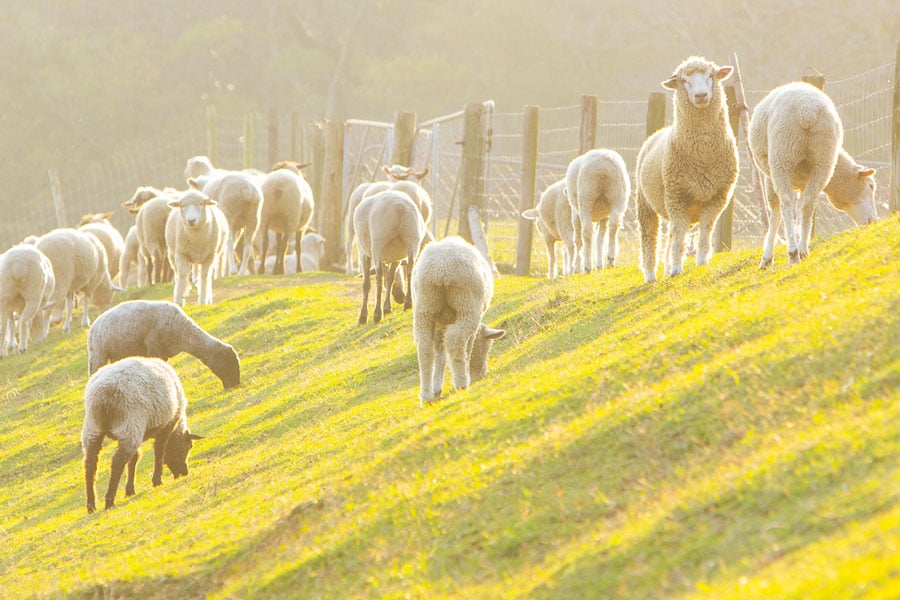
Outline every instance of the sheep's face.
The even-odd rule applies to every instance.
[[[469,364],[470,377],[472,382],[479,380],[486,375],[488,355],[494,341],[501,338],[506,334],[505,330],[499,329],[492,329],[481,323],[476,334],[470,357]]]
[[[875,201],[875,197],[877,186],[874,177],[875,169],[860,166],[857,173],[858,177],[856,195],[857,202],[846,205],[839,208],[845,211],[854,221],[859,226],[877,222],[877,215]]]
[[[120,205],[125,208],[132,215],[136,214],[142,205],[150,200],[151,200],[159,195],[159,191],[148,187],[141,187],[143,188],[138,188],[132,198]]]
[[[202,436],[195,435],[186,430],[183,432],[173,432],[170,436],[165,447],[164,462],[171,472],[175,479],[188,474],[187,457],[195,439],[202,439]]]
[[[206,364],[221,381],[225,390],[240,386],[240,363],[238,355],[232,346],[226,344],[210,356]]]
[[[182,221],[186,228],[190,230],[199,228],[206,224],[209,219],[209,212],[208,207],[217,205],[215,201],[208,197],[198,190],[193,189],[186,192],[177,200],[170,201],[168,204],[171,208],[175,208],[179,209]]]
[[[674,90],[683,90],[688,102],[693,106],[700,109],[705,108],[711,104],[716,94],[719,82],[729,78],[733,70],[732,66],[718,67],[712,63],[700,62],[693,62],[682,66],[671,78],[661,83],[664,87]]]

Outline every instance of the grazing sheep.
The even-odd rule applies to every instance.
[[[96,510],[95,495],[98,456],[105,436],[117,440],[118,446],[112,458],[110,477],[105,499],[105,509],[112,509],[124,467],[128,465],[125,497],[135,495],[135,472],[141,445],[146,440],[154,438],[154,467],[152,482],[154,487],[162,484],[163,462],[169,468],[175,479],[188,474],[187,457],[194,440],[203,438],[189,432],[186,415],[187,401],[180,380],[172,367],[158,358],[130,357],[101,368],[90,377],[84,390],[85,416],[81,440],[84,457],[86,504],[88,515]]]
[[[477,248],[456,235],[428,244],[423,250],[412,272],[412,286],[416,301],[413,317],[413,334],[417,349],[420,378],[420,404],[438,399],[441,395],[445,362],[449,356],[450,368],[455,389],[467,388],[470,382],[480,380],[486,374],[488,353],[494,340],[502,338],[506,330],[492,329],[482,323],[483,316],[490,304],[493,293],[493,277],[491,269]]]
[[[18,352],[27,352],[29,335],[34,342],[41,342],[48,334],[49,322],[45,310],[53,295],[55,280],[53,268],[48,258],[33,245],[23,244],[10,249],[0,257],[0,356],[6,356],[13,344],[15,326],[14,313],[18,315]]]
[[[262,236],[261,267],[264,267],[269,244],[268,231],[275,231],[277,240],[275,253],[276,259],[274,274],[284,274],[284,257],[289,235],[295,235],[295,249],[298,264],[302,266],[302,236],[309,225],[313,216],[314,204],[311,187],[302,176],[290,169],[280,168],[267,174],[262,183],[264,199],[260,218],[261,222],[260,231]]]
[[[124,239],[125,245],[124,249],[120,258],[119,275],[121,287],[126,288],[144,280],[146,277],[146,266],[140,254],[139,245],[136,226],[131,226],[128,231]],[[136,264],[136,271],[132,270]]]
[[[358,324],[366,324],[368,311],[367,305],[371,282],[370,271],[374,263],[376,278],[376,299],[373,321],[379,323],[383,314],[391,313],[390,292],[398,265],[405,258],[404,267],[407,285],[404,297],[404,309],[412,307],[411,284],[411,270],[426,234],[425,224],[420,212],[413,200],[403,192],[388,190],[366,198],[358,206],[354,215],[354,223],[362,259],[363,287],[363,301]],[[381,303],[382,283],[384,279],[384,263],[390,264],[385,285],[386,293],[383,310]]]
[[[848,213],[859,226],[876,220],[874,170],[857,164],[842,148],[843,125],[832,101],[824,92],[806,82],[794,82],[774,88],[756,107],[750,121],[749,143],[757,166],[768,177],[770,216],[760,268],[764,269],[772,264],[776,234],[783,217],[788,244],[789,263],[795,263],[807,258],[815,203],[820,193],[824,191],[834,206]],[[799,202],[795,190],[801,190]]]
[[[113,291],[125,291],[120,287],[113,285],[109,275],[105,250],[98,240],[92,235],[73,229],[56,229],[42,236],[36,244],[36,248],[46,255],[52,265],[55,283],[52,299],[54,304],[52,319],[53,324],[61,321],[62,306],[66,308],[66,317],[62,328],[64,333],[69,331],[76,293],[83,294],[83,306],[82,327],[89,328],[88,306],[93,303],[102,313],[110,303]]]
[[[173,190],[168,190],[161,191],[154,188],[139,188],[131,200],[123,204],[129,211],[136,215],[135,225],[140,254],[146,267],[147,282],[151,284],[169,281],[171,277],[171,266],[167,258],[168,250],[165,235],[166,223],[171,211],[169,204],[180,192]],[[141,286],[146,282],[140,281]]]
[[[360,267],[361,257],[357,254],[357,259],[354,261],[353,245],[356,240],[356,234],[354,222],[354,214],[360,202],[366,197],[386,190],[390,187],[390,183],[385,181],[362,183],[356,186],[349,196],[347,211],[347,231],[345,253],[347,257],[347,274],[351,274],[358,271]]]
[[[216,201],[218,206],[226,216],[229,226],[229,234],[226,246],[229,274],[237,274],[238,270],[235,258],[235,252],[240,249],[241,257],[241,274],[247,274],[251,271],[252,257],[252,242],[258,230],[263,200],[263,192],[255,176],[240,172],[227,172],[226,174],[207,183],[202,189],[204,194]],[[190,185],[197,187],[195,180],[189,180]]]
[[[582,272],[588,273],[592,270],[594,258],[591,247],[594,235],[594,222],[599,223],[599,228],[596,267],[613,267],[618,254],[618,237],[630,195],[630,180],[623,158],[616,151],[605,149],[593,149],[572,160],[567,168],[566,179],[567,198],[571,208],[576,247],[580,248],[581,268]],[[604,254],[605,245],[605,260],[601,265],[601,258]]]
[[[93,375],[103,365],[131,356],[155,357],[166,360],[182,352],[186,352],[200,359],[222,382],[226,389],[238,386],[240,382],[240,365],[239,358],[233,347],[208,334],[188,316],[179,305],[165,301],[141,301],[122,302],[99,317],[89,330],[87,344],[89,363],[89,374]]]
[[[198,292],[198,303],[203,304],[213,304],[212,283],[215,269],[223,255],[229,233],[227,219],[220,209],[216,206],[216,202],[198,190],[191,189],[181,194],[177,199],[168,201],[169,207],[175,209],[169,215],[165,229],[165,235],[169,259],[175,269],[174,303],[184,305],[184,296],[189,285],[193,265],[200,265]]]
[[[666,276],[677,276],[683,272],[684,241],[692,223],[699,222],[697,265],[707,265],[711,252],[710,237],[715,223],[732,194],[738,174],[737,146],[730,127],[722,82],[731,75],[734,67],[717,65],[700,57],[690,57],[684,61],[662,85],[675,91],[673,98],[673,124],[658,131],[645,140],[638,155],[636,174],[636,202],[641,235],[641,255],[642,269],[647,282],[656,281],[657,250],[660,218],[669,221],[665,266]]]
[[[547,187],[541,195],[537,207],[523,212],[522,216],[530,220],[535,221],[545,243],[548,257],[548,277],[555,278],[558,274],[556,259],[555,245],[557,241],[561,241],[564,249],[563,268],[563,275],[567,276],[575,272],[576,249],[574,228],[571,207],[565,191],[566,182],[564,178]]]
[[[111,279],[116,282],[120,267],[121,256],[125,247],[124,239],[121,234],[109,220],[113,213],[108,212],[104,213],[94,213],[82,215],[79,230],[93,235],[100,241],[107,253],[107,263]]]

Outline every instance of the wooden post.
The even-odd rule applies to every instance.
[[[243,168],[253,168],[253,147],[254,143],[253,130],[253,115],[245,115],[245,121],[243,141]]]
[[[215,105],[210,105],[206,107],[207,135],[207,155],[213,165],[218,165],[218,145],[217,122],[216,109]]]
[[[900,211],[900,42],[898,42],[896,52],[894,86],[893,105],[892,128],[893,133],[892,138],[891,187],[889,201],[891,211],[894,212]]]
[[[749,128],[750,112],[746,102],[742,76],[737,54],[732,52],[731,58],[734,69],[733,83],[736,96],[736,108],[738,113],[739,125],[742,138],[749,161],[753,191],[759,205],[762,223],[764,230],[768,230],[769,225],[768,214],[768,206],[765,195],[764,176],[758,170],[755,163],[752,150],[749,145]]]
[[[479,213],[484,209],[484,194],[485,187],[484,174],[485,147],[484,132],[484,117],[486,109],[483,103],[471,103],[465,106],[464,115],[464,125],[463,150],[460,162],[459,178],[461,183],[459,217],[458,221],[459,235],[471,243],[473,238],[469,220],[469,206],[475,207]]]
[[[304,161],[302,154],[303,150],[302,137],[303,130],[298,113],[292,111],[291,118],[290,159],[302,162]]]
[[[581,108],[580,141],[580,150],[579,155],[584,153],[596,147],[596,133],[598,120],[599,100],[598,96],[594,95],[582,95]]]
[[[516,274],[520,276],[526,276],[530,274],[533,230],[533,222],[521,216],[522,212],[534,207],[538,156],[539,124],[540,108],[536,106],[524,106],[523,140],[522,161],[518,209],[519,213],[518,236],[516,266]]]
[[[666,106],[667,96],[665,92],[650,92],[648,99],[646,130],[645,136],[648,137],[665,126]]]
[[[268,154],[268,164],[266,170],[280,160],[279,153],[279,128],[277,111],[272,109],[267,112],[267,132]]]
[[[417,118],[416,113],[398,111],[395,115],[393,130],[393,145],[391,151],[391,161],[392,165],[411,166],[413,144],[416,133],[416,126]]]
[[[58,173],[56,169],[52,168],[48,170],[48,176],[50,180],[51,188],[51,192],[54,204],[55,214],[58,228],[62,228],[66,227],[65,210]],[[5,343],[5,340],[1,342],[0,343]]]
[[[311,149],[309,179],[315,201],[318,203],[323,194],[324,161],[325,155],[324,136],[323,125],[320,123],[313,123],[308,125],[306,132],[306,136],[310,143]],[[317,229],[320,228],[321,211],[316,210],[314,217]]]
[[[341,245],[343,162],[344,123],[337,121],[330,121],[325,124],[324,135],[324,170],[322,180],[322,191],[321,198],[317,199],[316,210],[320,213],[319,224],[319,232],[325,239],[326,250],[325,255],[326,269],[331,269],[342,263],[344,258]]]
[[[715,252],[730,251],[733,245],[733,225],[734,203],[734,195],[733,192],[718,220],[714,233],[714,246]],[[740,118],[739,111],[737,104],[735,85],[726,85],[724,88],[729,116],[729,123],[736,142],[739,138],[739,122]]]

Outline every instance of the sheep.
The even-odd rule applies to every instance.
[[[260,232],[262,236],[261,268],[264,268],[268,247],[268,230],[278,233],[275,253],[276,259],[274,274],[284,274],[284,256],[287,244],[287,236],[295,234],[297,261],[302,267],[302,236],[311,221],[314,209],[314,202],[311,188],[302,176],[286,168],[281,168],[268,173],[263,180],[262,185],[264,199],[260,217]]]
[[[119,442],[112,459],[110,477],[105,499],[105,509],[113,508],[123,469],[128,465],[125,497],[135,495],[135,473],[142,442],[154,438],[154,467],[152,482],[154,487],[161,485],[163,463],[167,466],[175,479],[188,474],[187,457],[194,441],[203,437],[189,432],[186,415],[187,402],[180,379],[172,367],[158,358],[130,357],[100,368],[89,378],[84,391],[85,415],[81,439],[84,458],[86,506],[88,515],[96,511],[95,490],[98,457],[104,438],[109,437]]]
[[[416,302],[413,312],[413,335],[417,348],[420,379],[420,404],[437,400],[441,395],[445,362],[449,356],[450,368],[455,389],[462,389],[486,375],[487,357],[493,342],[505,335],[505,330],[489,328],[481,322],[493,296],[493,277],[491,269],[476,247],[455,235],[426,245],[412,271],[412,287]]]
[[[66,317],[62,327],[63,333],[69,333],[76,292],[83,295],[83,307],[82,326],[86,328],[91,324],[88,314],[89,305],[94,304],[102,313],[111,302],[113,292],[124,290],[112,283],[109,274],[105,249],[94,236],[75,229],[56,229],[42,236],[36,244],[36,248],[45,254],[52,265],[55,283],[52,299],[54,304],[52,319],[52,323],[60,323],[62,307],[66,308]]]
[[[565,191],[566,181],[562,179],[548,186],[541,195],[537,208],[525,210],[522,214],[524,218],[535,221],[545,243],[548,257],[548,278],[555,278],[558,274],[556,259],[555,245],[557,241],[561,241],[564,247],[563,276],[574,274],[575,267],[576,251],[574,227],[572,217],[572,210]]]
[[[630,195],[630,180],[623,157],[612,149],[592,149],[571,161],[567,168],[565,189],[572,212],[572,219],[576,247],[580,248],[580,262],[582,272],[588,273],[592,270],[594,258],[591,248],[594,234],[594,222],[599,223],[596,267],[613,267],[618,254],[618,237]],[[606,241],[605,259],[601,266],[601,258],[604,254],[604,237]]]
[[[229,226],[229,235],[226,244],[226,251],[229,274],[237,274],[238,270],[235,259],[235,251],[241,248],[241,274],[249,274],[252,261],[252,242],[258,230],[263,200],[263,192],[255,176],[240,172],[228,172],[222,176],[207,183],[202,189],[204,194],[216,201],[218,206],[226,216]],[[201,189],[194,179],[188,182],[197,189]]]
[[[370,271],[374,262],[376,279],[376,299],[373,321],[379,323],[383,314],[391,313],[390,292],[398,264],[405,258],[404,268],[406,276],[407,287],[404,296],[404,309],[412,307],[411,283],[410,276],[417,255],[425,237],[425,224],[420,212],[411,198],[403,192],[388,190],[363,199],[354,213],[354,223],[362,259],[363,287],[363,301],[358,323],[366,324],[368,312],[367,305],[371,282]],[[390,263],[385,286],[386,293],[383,310],[381,303],[381,294],[385,262]]]
[[[657,250],[660,218],[669,221],[665,268],[665,275],[675,277],[683,272],[683,254],[685,237],[693,222],[699,222],[699,236],[696,262],[698,266],[706,265],[710,258],[710,237],[715,223],[733,193],[738,173],[738,159],[735,139],[730,127],[722,82],[731,75],[734,67],[718,65],[701,57],[692,56],[681,63],[670,78],[662,82],[663,87],[674,90],[673,103],[673,124],[657,131],[644,142],[637,157],[636,180],[636,201],[641,237],[641,263],[646,282],[656,281]]]
[[[138,188],[130,200],[122,204],[130,213],[136,215],[135,223],[140,255],[146,267],[147,281],[138,281],[142,285],[149,282],[151,284],[169,281],[171,277],[171,267],[167,258],[168,251],[165,236],[165,227],[171,209],[168,203],[180,193],[172,189],[160,190],[147,186]]]
[[[44,313],[52,299],[55,283],[53,268],[48,258],[33,245],[21,244],[10,249],[0,257],[0,356],[6,356],[12,346],[10,342],[14,337],[15,324],[14,313],[18,314],[18,352],[27,352],[29,334],[34,342],[40,342],[47,336],[50,321]]]
[[[177,198],[168,202],[169,207],[175,209],[169,214],[165,229],[165,234],[169,260],[175,269],[174,303],[184,305],[184,298],[191,275],[191,265],[198,264],[200,268],[198,291],[198,303],[209,304],[213,303],[212,284],[214,270],[223,254],[229,233],[227,218],[217,206],[215,201],[196,189],[189,189]]]
[[[356,240],[356,233],[354,223],[354,214],[360,202],[367,196],[376,194],[386,190],[390,187],[390,183],[385,181],[372,182],[362,183],[356,186],[348,198],[347,215],[347,231],[345,251],[347,258],[347,274],[351,274],[359,270],[361,258],[357,253],[357,260],[353,261],[353,245]]]
[[[221,169],[216,169],[212,164],[211,160],[206,155],[197,155],[187,159],[185,168],[183,173],[185,182],[199,177],[214,178],[224,173]]]
[[[813,215],[817,198],[823,190],[836,208],[846,211],[859,226],[876,220],[874,170],[857,164],[842,148],[843,125],[832,101],[824,92],[806,82],[793,82],[775,88],[757,105],[750,120],[749,144],[757,166],[767,177],[770,215],[760,268],[764,269],[772,264],[776,234],[783,215],[788,245],[789,263],[796,263],[808,257]],[[800,190],[799,205],[795,189]]]
[[[111,279],[116,282],[120,267],[121,256],[125,247],[124,239],[118,229],[108,220],[113,215],[112,211],[104,213],[92,213],[83,215],[78,229],[84,232],[92,234],[100,241],[107,253],[107,263]]]
[[[208,334],[188,316],[179,305],[167,301],[136,300],[123,302],[112,308],[99,317],[89,329],[87,343],[89,376],[103,366],[130,356],[154,357],[166,360],[182,352],[186,352],[198,358],[219,378],[226,389],[240,386],[240,360],[233,347]]]
[[[325,239],[319,234],[315,232],[311,232],[304,235],[301,242],[302,246],[302,272],[310,272],[323,270],[325,266]],[[297,274],[296,254],[292,253],[289,246],[288,251],[284,259],[284,270],[285,274]],[[266,270],[270,271],[274,269],[276,257],[271,255],[266,258]]]
[[[125,246],[120,258],[119,273],[119,283],[121,287],[125,288],[129,287],[135,283],[143,281],[146,277],[146,266],[140,254],[139,243],[137,237],[137,229],[134,224],[129,229],[125,237]],[[133,265],[137,266],[136,272],[133,272]]]

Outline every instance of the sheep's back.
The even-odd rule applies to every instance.
[[[413,295],[416,300],[416,310],[426,313],[438,314],[444,312],[448,307],[457,313],[468,313],[477,312],[482,315],[489,305],[493,294],[493,277],[489,267],[475,248],[460,238],[452,237],[426,245],[413,268],[412,283]]]

